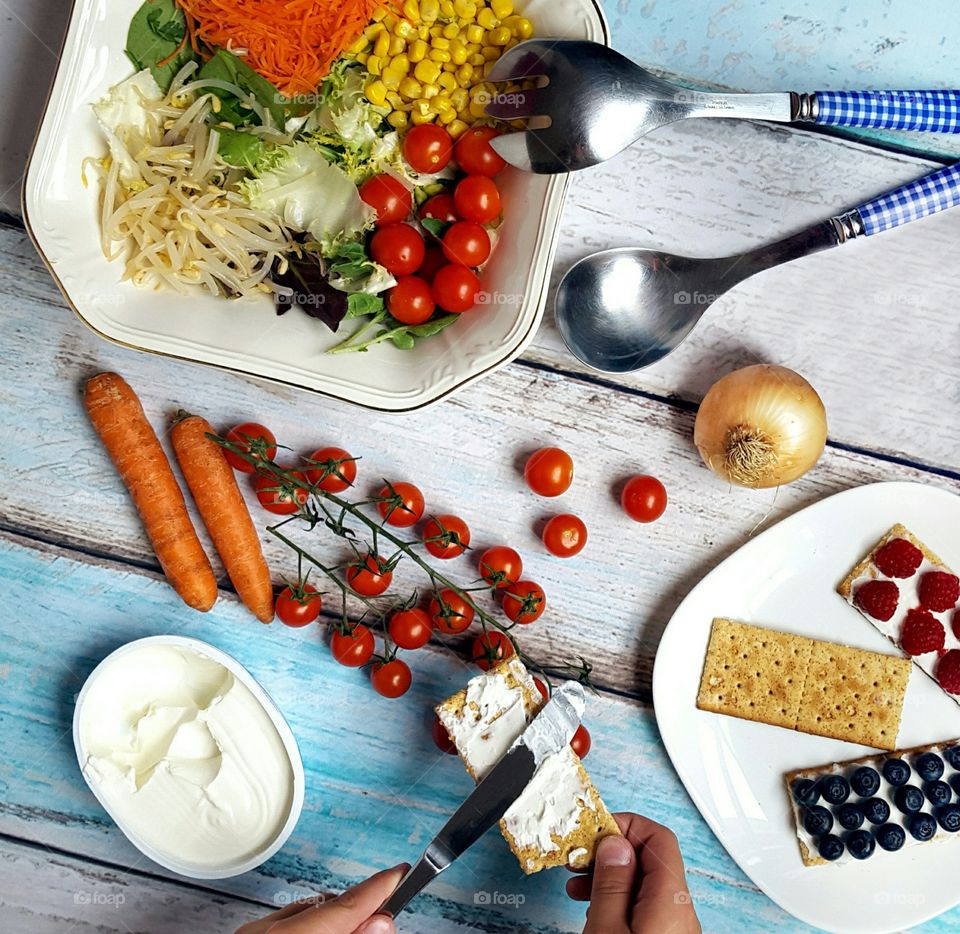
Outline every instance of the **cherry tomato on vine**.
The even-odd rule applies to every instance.
[[[361,199],[376,211],[376,223],[378,227],[402,221],[412,212],[412,192],[397,179],[390,175],[385,174],[371,177],[358,188]]]
[[[392,571],[384,569],[381,558],[369,553],[365,558],[348,566],[346,574],[348,584],[358,594],[365,596],[378,596],[382,594],[389,588],[392,581]]]
[[[506,161],[490,146],[490,140],[500,135],[500,131],[488,126],[469,128],[458,138],[455,148],[455,158],[460,168],[468,175],[495,176],[505,167]]]
[[[442,514],[430,518],[423,529],[423,538],[427,551],[435,557],[441,559],[451,559],[463,553],[470,544],[470,531],[466,523],[460,518],[454,515]]]
[[[524,471],[525,480],[531,490],[541,496],[550,497],[559,496],[569,488],[573,480],[574,466],[571,456],[561,449],[554,447],[545,447],[534,452],[527,460]]]
[[[433,314],[436,307],[429,282],[418,276],[408,275],[399,277],[395,286],[386,292],[386,303],[389,313],[403,324],[414,325],[425,323]]]
[[[480,266],[490,257],[491,247],[489,235],[484,227],[472,221],[458,221],[449,228],[443,238],[443,254],[450,263],[471,267]]]
[[[254,489],[258,500],[265,510],[278,515],[289,515],[297,512],[309,499],[309,491],[296,485],[293,480],[308,483],[307,479],[301,471],[291,471],[289,479],[281,476],[265,474],[258,475],[254,482]]]
[[[474,639],[471,650],[471,659],[482,670],[488,670],[499,662],[514,655],[515,651],[514,647],[507,635],[497,630],[488,632]]]
[[[370,251],[372,258],[395,276],[409,276],[416,272],[424,260],[425,246],[423,238],[417,230],[405,223],[396,223],[380,227],[373,236],[370,243]]]
[[[511,585],[503,592],[503,611],[511,621],[521,624],[530,624],[541,616],[546,607],[546,597],[542,588],[534,582],[522,580]]]
[[[387,698],[397,698],[405,694],[411,685],[412,677],[409,666],[401,660],[394,659],[387,662],[378,662],[372,667],[371,680],[374,688],[378,693]]]
[[[570,744],[573,750],[580,759],[584,759],[589,753],[591,746],[591,738],[588,730],[582,725],[580,725],[571,740]]]
[[[654,477],[649,475],[639,475],[629,479],[623,489],[621,496],[621,505],[628,516],[636,521],[644,523],[652,522],[659,518],[665,510],[667,505],[667,495],[666,490],[662,483]]]
[[[446,166],[453,154],[453,139],[446,130],[435,124],[423,124],[411,128],[406,134],[403,141],[403,155],[410,166],[418,173],[431,174],[441,171]]]
[[[432,626],[430,617],[424,610],[417,608],[396,611],[391,617],[388,624],[389,637],[401,648],[411,650],[420,648],[429,642],[432,632]]]
[[[543,530],[542,539],[547,550],[553,555],[564,558],[573,556],[580,552],[586,544],[588,535],[585,523],[578,517],[572,514],[559,514],[551,518],[546,524]]]
[[[266,427],[258,423],[247,422],[236,426],[230,429],[224,437],[247,453],[271,461],[276,457],[277,449],[276,439],[273,433]],[[224,456],[232,468],[238,471],[246,473],[253,473],[257,468],[233,452],[224,448]]]
[[[380,500],[377,504],[378,511],[388,525],[405,528],[416,524],[422,516],[425,508],[425,503],[423,495],[419,488],[411,483],[400,481],[383,487],[376,496]]]
[[[284,624],[291,627],[300,627],[310,624],[318,618],[322,605],[322,597],[311,584],[301,584],[294,587],[288,585],[284,587],[276,598],[275,607],[275,613],[278,619]]]
[[[326,447],[313,452],[307,460],[314,464],[304,472],[311,485],[330,493],[339,493],[348,489],[357,478],[357,463],[346,450],[338,447]]]
[[[432,598],[428,610],[434,628],[445,634],[452,635],[460,633],[467,629],[473,620],[475,613],[474,608],[452,589],[443,589]]]
[[[500,216],[502,208],[500,193],[492,179],[482,175],[469,175],[458,184],[454,192],[454,203],[457,213],[465,220],[481,223],[490,223]]]
[[[481,556],[478,563],[479,571],[482,578],[486,583],[499,589],[504,588],[517,581],[521,578],[523,565],[520,555],[512,548],[505,546],[495,546],[486,550]]]
[[[477,302],[480,290],[480,280],[471,269],[459,264],[449,264],[439,269],[434,275],[431,287],[435,303],[447,312],[462,313],[471,309]]]
[[[363,624],[357,624],[349,633],[335,632],[331,639],[331,651],[334,658],[338,663],[347,667],[360,667],[367,663],[373,655],[375,644],[373,635],[369,628]]]
[[[433,218],[448,223],[456,222],[459,218],[456,212],[453,194],[441,193],[428,198],[421,207],[419,213],[420,218]]]
[[[437,748],[444,753],[456,755],[457,751],[455,744],[450,738],[446,728],[435,713],[431,729],[432,739]]]
[[[549,699],[549,691],[545,683],[538,677],[533,678],[536,687],[542,698],[545,701]]]

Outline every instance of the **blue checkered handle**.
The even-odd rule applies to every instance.
[[[844,217],[859,215],[863,234],[869,236],[890,229],[960,204],[960,163],[956,163],[900,187],[862,204]]]
[[[818,91],[807,99],[810,103],[808,118],[821,125],[951,133],[960,133],[960,90],[889,90],[885,91]]]

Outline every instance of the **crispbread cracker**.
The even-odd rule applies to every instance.
[[[897,523],[878,541],[864,558],[857,564],[837,587],[837,592],[846,599],[850,600],[852,596],[852,585],[860,577],[866,573],[875,578],[876,572],[873,562],[873,557],[885,544],[894,539],[901,538],[910,542],[919,549],[927,560],[936,565],[947,567],[945,563],[901,523]]]

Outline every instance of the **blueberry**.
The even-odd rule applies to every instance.
[[[863,824],[864,818],[863,812],[858,804],[852,803],[845,803],[839,809],[837,813],[837,820],[841,827],[847,830],[857,830]]]
[[[908,827],[910,833],[917,841],[928,841],[935,835],[937,827],[937,823],[933,816],[927,813],[916,813],[909,818]]]
[[[839,858],[844,853],[844,845],[840,838],[832,834],[828,834],[821,837],[818,844],[818,853],[824,860],[833,861]]]
[[[791,787],[793,798],[795,802],[801,805],[810,806],[816,804],[819,798],[816,782],[810,779],[805,779],[801,778],[794,781]]]
[[[948,803],[952,797],[951,790],[948,784],[942,780],[938,780],[925,783],[924,790],[926,796],[930,803],[936,807],[944,805]]]
[[[821,778],[818,786],[820,794],[824,800],[831,804],[838,805],[846,801],[849,796],[850,790],[850,786],[846,779],[839,775],[830,774]]]
[[[862,860],[867,858],[872,855],[875,849],[875,840],[872,834],[866,830],[857,830],[846,835],[846,845],[849,852],[855,859]]]
[[[922,809],[924,802],[924,797],[922,791],[914,785],[907,785],[898,789],[895,796],[895,803],[898,809],[906,814],[914,814]]]
[[[925,781],[933,781],[941,778],[944,771],[944,763],[940,756],[932,752],[925,752],[914,760],[914,767],[920,777]]]
[[[883,849],[889,851],[895,851],[900,849],[904,845],[906,834],[902,827],[896,824],[888,823],[879,828],[876,832],[876,839],[879,846]]]
[[[876,770],[867,766],[857,768],[851,777],[850,782],[851,789],[860,797],[869,798],[875,795],[880,787],[880,776]]]
[[[905,784],[909,780],[911,773],[911,769],[908,763],[901,759],[893,758],[884,762],[882,769],[884,778],[894,787],[899,787]]]
[[[951,786],[956,794],[960,797],[960,773],[951,777],[950,782]]]
[[[945,749],[943,755],[944,757],[954,769],[960,771],[960,745],[955,745]]]
[[[829,810],[819,805],[815,805],[804,809],[802,822],[805,830],[812,836],[817,836],[828,833],[832,827],[833,823],[833,817]]]
[[[862,804],[863,814],[870,823],[877,825],[885,824],[890,819],[890,807],[884,799],[877,797],[872,797]]]
[[[946,831],[953,833],[960,831],[960,804],[953,803],[944,805],[936,810],[936,818],[941,827]]]

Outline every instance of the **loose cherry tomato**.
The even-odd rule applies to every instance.
[[[423,280],[432,284],[436,274],[439,270],[447,265],[447,261],[440,246],[433,245],[426,247],[424,260],[418,269],[416,275]]]
[[[479,559],[479,567],[480,575],[486,583],[499,589],[504,588],[520,579],[523,567],[520,555],[512,548],[505,546],[496,546],[486,550]]]
[[[309,499],[309,491],[297,485],[292,480],[308,483],[307,479],[301,471],[290,471],[290,479],[278,475],[259,474],[254,481],[254,489],[259,503],[269,512],[280,515],[289,515],[297,512]]]
[[[406,134],[403,141],[403,155],[410,166],[418,173],[431,174],[441,171],[446,166],[453,154],[453,139],[446,130],[435,124],[423,124],[411,128]]]
[[[489,257],[491,250],[490,238],[485,228],[475,222],[467,221],[460,221],[453,224],[447,231],[443,239],[443,254],[449,262],[469,267],[481,266]]]
[[[412,193],[402,182],[390,175],[384,174],[370,178],[359,187],[359,194],[362,200],[375,209],[376,215],[376,226],[381,226],[395,223],[404,220],[412,211]]]
[[[343,492],[353,484],[357,475],[357,463],[346,450],[338,447],[326,447],[313,452],[307,460],[312,464],[306,472],[307,480],[319,489],[331,493]]]
[[[463,553],[470,543],[470,530],[464,521],[457,516],[445,514],[432,517],[426,524],[423,530],[423,538],[428,552],[439,559],[451,559]]]
[[[425,255],[424,240],[418,231],[408,224],[396,223],[380,227],[373,236],[370,243],[371,257],[396,277],[413,275],[422,263]]]
[[[411,650],[417,649],[427,644],[431,638],[432,628],[430,617],[424,610],[418,608],[396,611],[391,617],[388,624],[388,631],[391,639],[401,648]]]
[[[374,688],[378,693],[387,698],[397,698],[405,694],[411,685],[412,677],[409,666],[401,660],[394,659],[388,662],[378,662],[372,667],[371,680]]]
[[[542,698],[546,702],[549,698],[549,691],[545,683],[540,678],[534,677],[533,679],[536,687]]]
[[[623,489],[621,496],[622,509],[635,521],[646,523],[652,522],[659,518],[665,510],[667,505],[667,493],[662,483],[654,477],[649,475],[639,475],[629,479]]]
[[[584,522],[577,516],[570,514],[561,514],[553,517],[547,522],[543,530],[542,538],[545,546],[553,555],[564,558],[573,556],[580,552],[587,542],[587,528]]]
[[[502,209],[501,197],[497,186],[490,178],[480,175],[469,175],[458,184],[454,193],[454,202],[456,211],[463,219],[480,223],[490,223],[500,216]]]
[[[580,759],[584,759],[589,753],[591,746],[591,738],[588,730],[582,725],[580,725],[573,736],[570,744],[574,752]]]
[[[346,574],[348,584],[358,594],[365,596],[379,596],[388,589],[392,581],[392,571],[385,569],[379,556],[368,554],[365,558],[348,566]]]
[[[253,456],[271,461],[276,457],[277,449],[276,439],[273,433],[263,425],[251,422],[238,425],[228,431],[225,436],[225,440],[229,441]],[[258,468],[227,449],[223,449],[225,457],[232,468],[238,471],[246,473],[252,473]]]
[[[387,308],[391,315],[402,323],[410,325],[422,324],[434,314],[435,306],[430,284],[424,279],[417,276],[409,275],[399,277],[396,285],[387,292],[386,297]]]
[[[475,273],[467,267],[457,264],[451,264],[441,268],[434,276],[431,288],[435,303],[448,312],[461,313],[475,307],[480,290],[480,282]]]
[[[546,447],[535,451],[527,460],[524,471],[524,477],[531,490],[541,496],[550,497],[560,496],[571,486],[574,471],[572,458],[563,450],[555,447]]]
[[[288,585],[281,590],[275,602],[275,612],[278,619],[285,625],[296,628],[310,624],[318,618],[322,605],[322,597],[311,584],[301,584],[294,587]]]
[[[500,131],[488,126],[468,128],[458,139],[455,148],[455,158],[460,168],[468,175],[476,175],[492,177],[499,173],[507,163],[490,145],[490,140],[500,135]]]
[[[546,597],[542,588],[534,582],[522,580],[511,585],[504,591],[503,600],[503,611],[511,621],[521,624],[530,624],[541,616],[546,607]]]
[[[457,751],[455,743],[451,740],[447,731],[437,715],[435,713],[431,729],[432,739],[437,748],[444,753],[456,755]]]
[[[338,663],[347,667],[360,667],[368,662],[373,655],[375,644],[373,635],[369,628],[362,624],[356,624],[349,633],[334,632],[331,641],[331,651],[334,658]]]
[[[509,658],[515,654],[515,649],[507,635],[499,630],[494,630],[477,637],[472,642],[471,658],[478,667],[486,671],[504,659]]]
[[[377,508],[387,524],[402,528],[409,527],[417,523],[423,515],[425,504],[422,492],[413,484],[401,481],[384,486],[377,495],[378,499]]]
[[[443,589],[431,599],[428,611],[434,628],[448,635],[457,634],[467,629],[473,620],[475,613],[474,608],[452,589]]]
[[[420,218],[433,218],[448,223],[456,222],[459,218],[455,209],[454,196],[448,193],[441,193],[428,198],[421,207],[419,212]]]

